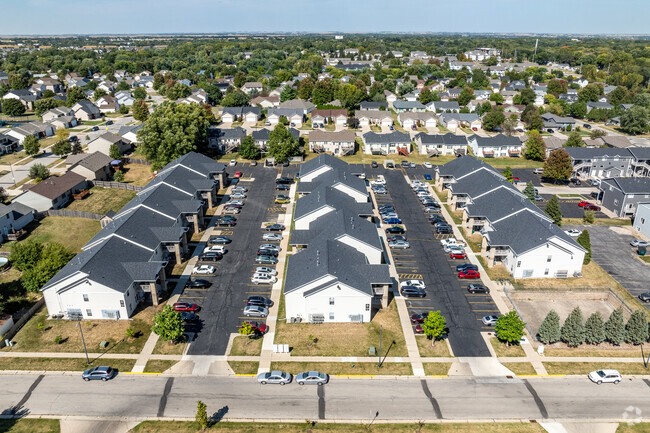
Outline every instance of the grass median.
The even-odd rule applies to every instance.
[[[100,366],[109,366],[121,372],[131,371],[135,363],[135,359],[128,359],[94,358],[90,358],[91,366],[88,365],[85,358],[42,358],[2,357],[0,360],[0,370],[35,371],[83,371],[89,368]]]
[[[620,363],[603,361],[595,362],[543,362],[543,364],[549,374],[584,375],[596,370],[605,369],[614,369],[623,375],[629,374],[632,375],[650,375],[650,369],[645,368],[643,363],[640,359],[637,363]]]
[[[432,376],[436,376],[447,375],[452,364],[445,362],[443,363],[423,363],[425,375]]]
[[[503,362],[502,365],[507,368],[515,374],[518,375],[536,375],[537,373],[535,369],[530,362]]]
[[[285,371],[295,375],[307,371],[321,371],[331,375],[412,375],[411,363],[384,363],[380,369],[377,362],[364,362],[360,363],[344,362],[273,362],[271,365],[271,370]]]
[[[15,433],[57,433],[61,432],[59,419],[50,419],[42,418],[38,419],[34,418],[23,418],[21,419],[0,419],[0,432]]]
[[[177,361],[169,360],[148,360],[144,370],[144,372],[149,373],[162,373],[177,363]]]
[[[495,337],[491,337],[490,342],[498,358],[499,357],[522,357],[526,355],[523,349],[520,345],[508,345],[504,342],[502,342]]]
[[[262,346],[263,338],[253,338],[246,336],[236,336],[233,340],[229,355],[234,356],[259,356],[261,352]]]
[[[447,342],[443,340],[437,341],[432,346],[432,341],[425,336],[416,335],[415,337],[420,354],[421,357],[452,357]]]
[[[255,361],[227,361],[233,371],[237,374],[256,374],[258,370],[259,366],[259,362]]]

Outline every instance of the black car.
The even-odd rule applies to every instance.
[[[424,289],[416,287],[401,287],[400,290],[401,295],[408,298],[411,297],[419,297],[423,298],[426,296],[426,292]]]
[[[276,185],[275,189],[279,191],[285,191],[290,190],[290,186],[286,184],[276,184]]]
[[[207,288],[211,286],[210,282],[204,279],[197,279],[189,281],[186,287],[189,288],[199,289],[202,288]]]
[[[378,168],[378,163],[376,161],[372,161],[371,163],[371,167],[374,168]]]
[[[97,131],[99,130],[98,126],[93,126],[91,129],[91,131]]]
[[[570,181],[572,183],[578,186],[579,185],[581,185],[581,181],[579,179],[575,178],[571,178]]]
[[[199,256],[199,261],[210,262],[215,262],[220,260],[223,258],[223,254],[216,252],[208,252]]]
[[[456,272],[459,272],[467,270],[474,270],[478,271],[478,266],[470,263],[465,263],[456,266]]]
[[[650,302],[650,293],[648,292],[644,292],[646,293],[642,293],[637,297],[643,302]]]
[[[587,129],[592,129],[592,126],[590,124],[584,123],[584,127]]]
[[[405,168],[409,167],[409,162],[405,160],[404,160],[402,161],[401,162],[401,166]]]
[[[272,306],[273,306],[273,301],[267,298],[260,296],[249,296],[247,300],[247,305],[255,305],[262,306],[268,308]]]
[[[266,227],[267,232],[268,231],[283,231],[285,228],[286,227],[280,224],[273,224]]]
[[[278,251],[269,249],[260,249],[257,251],[257,255],[259,256],[263,255],[266,256],[270,256],[277,257],[278,255]]]
[[[276,179],[276,184],[289,184],[293,183],[293,179],[291,179],[287,177],[281,177]]]
[[[436,228],[437,233],[440,234],[451,234],[453,231],[451,227],[452,226],[446,225],[448,226],[440,226]]]
[[[482,284],[476,283],[471,283],[467,288],[468,292],[473,294],[478,293],[483,293],[488,294],[491,292],[490,291],[487,287]]]
[[[112,125],[113,123],[113,121],[111,120],[107,120],[106,123],[106,125]]]
[[[220,235],[218,236],[211,236],[208,241],[209,246],[210,245],[224,244],[228,244],[233,240],[227,236]]]
[[[282,163],[283,167],[288,167],[290,164],[288,160],[286,160]]]
[[[183,322],[196,322],[199,320],[199,316],[192,312],[183,311],[185,312],[180,312],[181,318]]]
[[[234,221],[238,220],[237,219],[235,216],[231,215],[220,215],[219,218],[222,219]]]
[[[223,218],[220,218],[216,220],[215,225],[220,226],[226,226],[231,227],[236,225],[236,222],[232,220]]]
[[[405,232],[404,228],[397,226],[391,226],[393,227],[386,228],[386,233],[389,234],[404,234]]]

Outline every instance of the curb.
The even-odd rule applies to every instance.
[[[163,373],[153,372],[124,372],[121,374],[136,375],[160,375]]]

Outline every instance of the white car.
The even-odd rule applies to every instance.
[[[411,182],[410,185],[412,189],[417,189],[425,186],[424,182],[417,180],[415,180]]]
[[[370,184],[373,185],[385,185],[386,183],[385,179],[383,175],[379,175],[377,178],[377,179],[371,181]]]
[[[459,244],[450,244],[443,247],[443,250],[447,253],[449,253],[453,251],[457,251],[464,252],[464,246]]]
[[[259,273],[255,273],[251,278],[251,282],[254,284],[272,284],[276,282],[277,280],[278,279],[274,276],[269,274]]]
[[[445,239],[441,240],[441,245],[444,247],[451,245],[456,245],[462,248],[466,246],[465,242],[456,240],[455,238],[447,238],[449,239]]]
[[[576,237],[579,236],[580,232],[579,230],[573,229],[568,229],[570,230],[565,230],[565,233],[570,236],[572,237]]]
[[[622,376],[617,370],[609,369],[602,369],[589,373],[588,378],[593,382],[600,385],[602,383],[611,383],[618,384],[622,380]]]
[[[244,192],[242,193],[248,192],[248,188],[241,186],[237,186],[232,189],[232,192]]]
[[[267,274],[274,276],[277,275],[277,271],[273,268],[262,266],[260,267],[256,267],[255,272],[256,274],[260,273]]]
[[[426,289],[425,283],[421,280],[407,280],[401,282],[400,285],[401,288],[408,287],[413,287],[422,289]]]
[[[237,162],[235,159],[231,159],[233,160],[230,160],[229,165],[230,166],[236,166]]]
[[[543,174],[543,168],[537,168],[532,172],[535,174]]]
[[[650,245],[650,243],[647,242],[640,239],[635,239],[631,241],[630,244],[633,247],[637,247],[642,246],[640,247],[646,246],[646,247]]]
[[[225,203],[224,206],[234,205],[237,206],[243,206],[244,204],[245,203],[241,200],[232,200],[231,198],[231,200]]]
[[[224,207],[223,212],[223,214],[238,214],[240,213],[240,209],[236,207]]]
[[[483,324],[487,326],[491,326],[495,325],[498,319],[498,317],[494,315],[487,315],[489,316],[485,316],[481,319]]]
[[[245,193],[241,192],[233,192],[235,193],[231,193],[230,196],[231,199],[243,199],[247,197]]]
[[[433,167],[433,166],[430,162],[427,162],[423,163],[424,167],[428,169],[434,168]]]
[[[261,237],[266,241],[281,241],[282,239],[282,235],[278,233],[266,233]]]
[[[278,252],[281,251],[281,247],[279,245],[275,244],[264,244],[260,245],[259,249],[268,249],[273,250]]]
[[[210,265],[201,265],[199,266],[195,266],[192,271],[193,274],[200,275],[210,275],[215,273],[215,267]]]
[[[204,247],[203,254],[215,252],[223,254],[227,251],[225,245],[214,245],[210,246]]]
[[[361,173],[357,175],[359,176],[358,177],[361,179],[366,179],[366,175],[365,173]]]

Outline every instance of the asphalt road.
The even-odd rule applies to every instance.
[[[427,287],[427,296],[421,299],[417,298],[408,299],[406,303],[410,313],[440,310],[442,315],[446,318],[451,346],[455,356],[491,356],[481,334],[483,325],[480,320],[482,316],[498,313],[498,309],[489,301],[489,297],[471,298],[463,288],[467,286],[466,281],[461,284],[454,267],[464,261],[451,261],[433,232],[433,226],[428,222],[416,197],[404,177],[404,171],[400,170],[384,170],[388,190],[397,212],[405,225],[410,248],[406,250],[393,251],[400,280],[411,279],[422,279]],[[405,172],[412,176],[416,171]]]
[[[378,411],[377,420],[483,420],[580,419],[592,421],[623,418],[626,411],[640,409],[643,416],[650,414],[650,381],[627,377],[620,385],[606,384],[598,386],[581,377],[534,379],[479,378],[354,380],[334,378],[323,387],[297,385],[293,383],[286,386],[258,384],[253,377],[180,377],[120,375],[108,382],[83,382],[79,375],[14,375],[0,377],[4,392],[0,394],[0,407],[6,416],[12,408],[32,415],[106,417],[119,417],[123,419],[141,419],[145,417],[194,417],[198,398],[207,404],[208,414],[217,414],[228,419],[291,419],[301,422],[306,419],[371,420]]]

